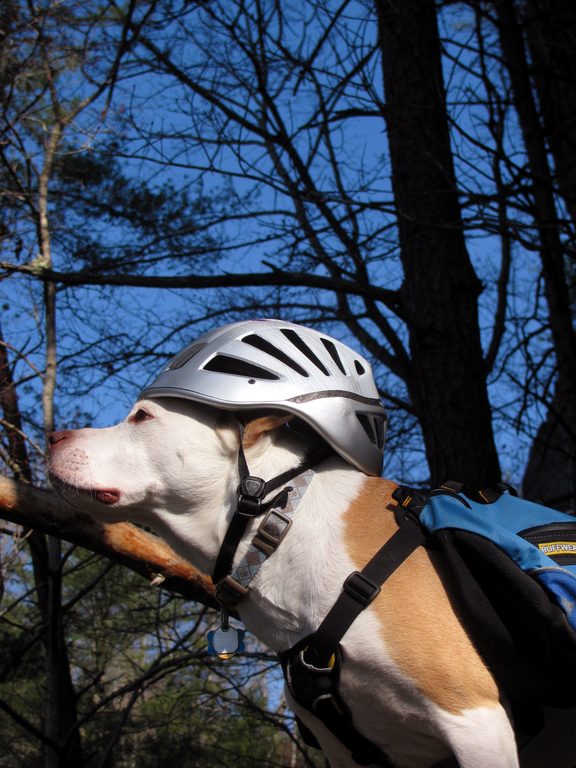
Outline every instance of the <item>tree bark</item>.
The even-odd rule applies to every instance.
[[[84,764],[83,746],[78,726],[76,694],[72,681],[70,665],[63,628],[63,618],[61,594],[62,580],[60,541],[34,530],[29,539],[32,558],[38,607],[44,631],[42,637],[46,663],[44,709],[42,730],[45,738],[42,744],[43,757],[42,764],[45,768],[75,768]]]
[[[43,734],[43,765],[47,768],[75,768],[84,762],[81,738],[77,725],[76,695],[71,677],[69,661],[63,631],[61,594],[62,582],[60,540],[45,536],[40,530],[34,529],[28,539],[32,560],[38,607],[43,627],[42,641],[46,659],[46,693],[44,701]],[[15,386],[12,377],[6,348],[0,336],[0,402],[7,426],[9,456],[15,476],[23,480],[22,487],[27,488],[32,479],[28,454]],[[25,521],[26,528],[34,528],[29,521]]]
[[[564,97],[568,90],[545,86],[542,71],[535,80],[545,92],[538,92],[544,113],[541,120],[533,90],[522,27],[512,0],[499,0],[496,5],[501,47],[510,80],[531,174],[534,215],[539,235],[544,289],[549,315],[549,322],[556,360],[557,375],[554,394],[547,417],[535,439],[523,481],[523,492],[529,498],[538,498],[568,509],[574,504],[576,465],[576,342],[565,263],[566,251],[561,236],[562,225],[557,212],[554,196],[554,179],[548,156],[547,138],[552,149],[556,149],[555,157],[564,192],[571,197],[570,180],[576,179],[573,154],[569,159],[564,150],[565,142],[552,125],[553,116],[565,113]],[[554,0],[530,3],[530,12],[552,22],[550,14],[555,6]],[[576,122],[564,123],[564,133],[572,142],[576,137]],[[546,125],[553,135],[545,135]],[[576,16],[572,13],[572,18],[576,29]],[[533,28],[532,35],[541,40]]]
[[[433,486],[451,478],[476,486],[490,485],[500,480],[500,468],[494,441],[484,362],[478,323],[478,296],[482,288],[471,264],[464,237],[450,142],[435,4],[433,0],[405,0],[399,3],[388,0],[376,0],[386,102],[385,107],[404,281],[401,293],[408,326],[414,378],[408,390],[421,423]]]
[[[532,65],[532,78],[537,91],[545,136],[554,160],[554,180],[571,220],[568,241],[572,259],[576,253],[576,6],[572,0],[529,0],[526,4],[524,21]],[[531,498],[542,498],[554,506],[569,511],[576,512],[576,398],[569,385],[565,393],[564,377],[557,382],[554,398],[547,417],[536,436],[526,470],[523,486],[524,493]],[[576,280],[575,266],[573,280]]]
[[[526,0],[523,21],[530,53],[532,78],[537,92],[543,127],[554,161],[554,181],[563,199],[572,224],[571,247],[575,248],[574,233],[576,226],[576,6],[573,0]]]
[[[129,568],[155,584],[161,584],[167,589],[194,601],[200,602],[210,607],[217,607],[214,595],[214,588],[209,577],[200,573],[189,563],[181,558],[162,540],[128,523],[103,524],[69,506],[53,493],[0,475],[0,517],[16,524],[58,537],[107,557],[118,564]]]
[[[547,504],[561,510],[576,514],[576,401],[572,394],[563,390],[564,381],[558,379],[553,400],[546,417],[535,436],[527,463],[522,485],[523,497],[534,500],[541,500]]]

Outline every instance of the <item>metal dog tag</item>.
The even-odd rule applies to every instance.
[[[244,631],[231,627],[226,628],[222,627],[216,630],[208,632],[208,653],[223,660],[228,660],[237,653],[244,651]]]
[[[223,660],[228,660],[237,653],[244,651],[244,639],[245,631],[230,627],[228,613],[226,609],[222,608],[220,612],[220,628],[208,633],[208,653]]]

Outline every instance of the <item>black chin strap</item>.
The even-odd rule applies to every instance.
[[[324,445],[312,452],[297,466],[267,481],[257,477],[250,475],[242,444],[242,427],[238,461],[240,483],[237,493],[237,507],[229,525],[215,563],[212,581],[215,585],[232,572],[236,551],[252,519],[263,514],[273,507],[285,505],[289,487],[285,487],[268,502],[262,501],[267,495],[297,476],[329,457],[334,452],[328,446]]]

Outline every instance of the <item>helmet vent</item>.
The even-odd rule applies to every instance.
[[[384,445],[385,429],[385,423],[383,419],[379,417],[360,413],[356,413],[357,417],[361,425],[368,437],[371,443],[380,449],[382,449]]]
[[[245,361],[222,354],[218,354],[207,362],[203,367],[206,370],[214,372],[251,378],[269,380],[278,380],[279,376],[270,371]]]
[[[303,376],[307,377],[309,376],[308,372],[286,354],[269,342],[261,337],[254,334],[242,338],[242,341],[247,344],[260,350],[270,355],[289,367],[296,372]],[[276,376],[273,378],[280,378]]]
[[[174,370],[180,368],[202,349],[207,345],[202,343],[187,347],[173,358],[170,362],[167,370]]]
[[[301,352],[325,375],[329,376],[330,372],[316,355],[309,347],[297,332],[291,329],[281,329],[281,333]]]
[[[341,372],[342,374],[347,375],[347,372],[345,368],[335,345],[330,339],[320,338],[322,343]]]
[[[354,361],[356,371],[359,375],[363,375],[366,371],[363,365],[357,360]]]

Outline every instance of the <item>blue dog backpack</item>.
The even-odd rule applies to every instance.
[[[479,651],[512,705],[517,726],[526,733],[538,731],[541,706],[576,707],[576,519],[565,513],[517,497],[513,489],[502,485],[489,491],[471,492],[456,483],[447,483],[425,497],[401,486],[396,490],[395,499],[408,516],[415,516],[424,531],[426,548],[441,552],[450,595]],[[396,514],[401,526],[403,516]]]

